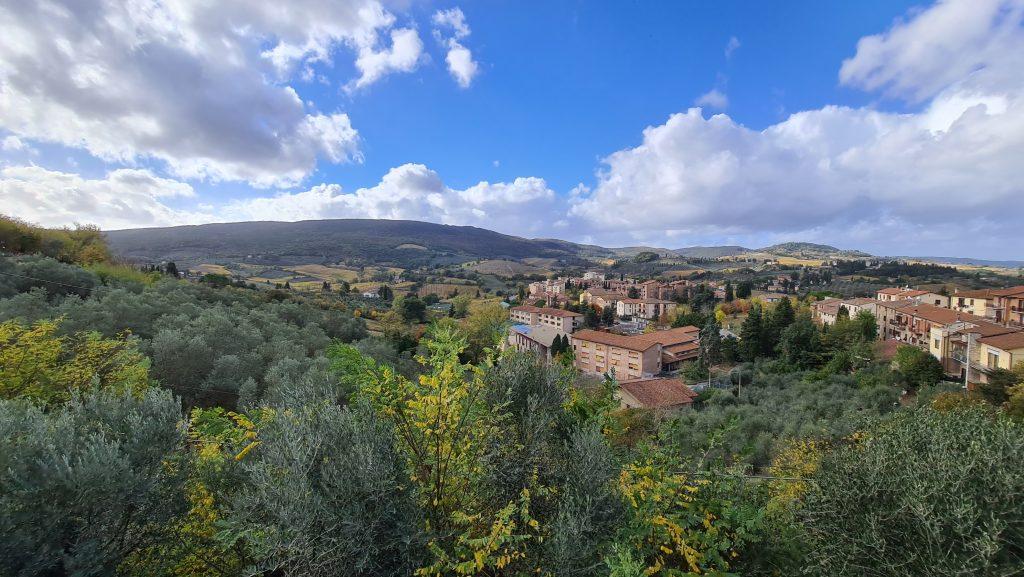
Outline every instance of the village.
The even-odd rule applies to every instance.
[[[509,307],[510,330],[505,346],[530,351],[549,361],[564,354],[581,373],[612,376],[618,381],[621,406],[672,411],[691,404],[702,384],[690,382],[680,374],[685,363],[698,360],[702,327],[685,324],[680,302],[689,300],[701,291],[710,292],[714,300],[730,303],[737,297],[731,281],[700,283],[687,280],[636,280],[622,275],[610,278],[601,272],[589,271],[578,277],[562,277],[529,283],[528,303]],[[791,307],[808,307],[815,322],[826,330],[840,319],[866,315],[874,321],[881,355],[891,357],[899,346],[908,345],[929,353],[941,363],[946,379],[962,383],[966,391],[986,382],[989,374],[996,369],[1009,370],[1024,359],[1024,285],[1000,289],[965,290],[944,294],[906,287],[881,288],[872,297],[803,299],[794,294],[770,290],[742,296],[762,307],[774,307],[785,298]],[[739,339],[737,332],[722,326],[719,339]],[[767,288],[781,288],[785,274]]]

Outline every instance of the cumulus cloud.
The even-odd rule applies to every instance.
[[[968,32],[950,35],[938,51],[942,55],[974,50],[949,64],[961,74],[946,74],[928,54],[897,56],[919,45],[933,48],[944,36],[945,25],[984,2],[945,2],[898,23],[884,34],[860,41],[857,53],[844,64],[841,79],[872,89],[891,90],[910,99],[934,95],[919,112],[907,114],[834,106],[800,112],[762,130],[750,130],[722,113],[706,119],[697,108],[671,116],[666,123],[645,129],[641,145],[608,155],[593,189],[575,199],[570,214],[594,230],[650,237],[653,231],[678,237],[797,235],[816,235],[835,238],[892,240],[897,230],[916,236],[922,228],[961,240],[974,229],[1024,240],[1012,222],[1020,218],[1006,209],[1024,197],[1024,81],[1017,63],[1023,53],[1020,2],[992,2],[1000,7],[982,6],[989,33],[976,32],[974,23],[965,23]]]
[[[165,204],[165,199],[195,197],[194,190],[188,184],[156,176],[147,170],[131,169],[113,170],[100,179],[87,179],[78,175],[49,170],[34,166],[18,166],[0,169],[0,203],[6,213],[48,226],[69,226],[79,223],[95,224],[105,229],[186,224],[207,221],[213,217],[207,214],[172,209]]]
[[[446,56],[446,62],[450,73],[460,87],[465,88],[469,87],[479,70],[479,66],[473,58],[471,50],[464,46],[460,41],[469,35],[471,31],[465,20],[464,14],[460,8],[456,7],[446,10],[439,10],[433,16],[433,22],[438,28],[434,30],[434,35],[437,40],[448,48]]]
[[[728,107],[728,96],[716,88],[715,88],[699,96],[695,101],[696,105],[715,109],[719,110],[723,110]]]
[[[26,145],[16,136],[11,135],[4,137],[0,143],[0,150],[9,152],[20,151],[26,149]]]
[[[305,191],[239,201],[224,207],[222,213],[230,220],[295,220],[333,218],[366,218],[422,220],[447,224],[475,225],[503,232],[530,236],[544,233],[549,215],[564,213],[565,206],[543,179],[534,177],[518,178],[511,182],[492,183],[483,181],[464,189],[457,189],[447,186],[436,172],[421,164],[405,164],[390,170],[377,185],[347,193],[338,184],[322,184]]]
[[[177,176],[246,181],[256,186],[294,186],[313,170],[319,157],[334,162],[359,161],[358,134],[342,111],[313,111],[286,82],[300,67],[306,77],[314,65],[329,64],[340,46],[356,51],[357,84],[365,86],[392,72],[412,70],[418,62],[422,44],[413,28],[394,29],[395,18],[375,0],[340,1],[300,0],[284,3],[269,0],[206,2],[197,0],[145,3],[60,0],[0,5],[0,21],[5,22],[0,39],[0,126],[20,137],[80,148],[105,161],[127,163],[158,158]]]

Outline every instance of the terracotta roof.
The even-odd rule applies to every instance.
[[[878,302],[876,299],[868,297],[861,297],[857,298],[848,299],[843,301],[845,304],[857,306],[861,306],[869,304],[875,304]]]
[[[992,292],[993,295],[1002,297],[1007,296],[1011,296],[1024,295],[1024,284],[1019,286],[1011,287],[1006,289],[994,290]]]
[[[960,321],[975,323],[986,323],[985,319],[968,313],[960,312],[954,310],[927,304],[910,304],[903,302],[895,303],[880,303],[880,306],[885,306],[891,308],[895,305],[899,309],[901,313],[909,315],[932,322],[942,324],[948,324]]]
[[[955,292],[950,298],[974,298],[989,299],[993,298],[993,289],[980,289],[978,290],[964,290]]]
[[[571,316],[584,316],[580,313],[561,309],[546,307],[538,307],[527,305],[522,305],[511,308],[512,311],[521,312],[525,312],[543,314],[554,316],[566,317]]]
[[[646,408],[666,408],[692,404],[693,399],[698,395],[679,379],[660,378],[644,379],[622,382],[619,387],[635,399]]]
[[[650,298],[626,298],[624,299],[620,299],[620,302],[631,304],[673,304],[673,302],[665,300]]]
[[[657,344],[667,346],[696,341],[699,336],[699,328],[691,326],[685,326],[671,329],[635,335],[620,335],[612,333],[587,329],[581,330],[571,335],[573,339],[578,340],[598,343],[635,351],[645,351]]]
[[[877,291],[877,294],[885,294],[898,295],[903,293],[904,289],[893,287],[885,288]]]
[[[984,336],[978,341],[980,342],[1006,351],[1020,349],[1024,348],[1024,332],[1018,331],[995,336]]]

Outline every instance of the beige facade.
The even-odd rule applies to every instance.
[[[524,306],[518,306],[510,308],[510,318],[513,322],[526,325],[542,325],[551,327],[563,333],[571,333],[583,324],[583,315],[576,312],[546,307]]]
[[[677,305],[674,302],[648,298],[632,299],[620,299],[616,304],[616,312],[619,317],[631,317],[649,320],[660,318],[663,314],[667,314],[675,309]]]
[[[956,291],[950,298],[950,303],[949,308],[977,316],[991,319],[995,319],[994,306],[994,296],[991,289],[986,289],[982,290],[972,290]]]
[[[906,287],[902,288],[898,287],[894,287],[879,290],[876,295],[876,300],[883,302],[896,302],[910,299],[919,304],[925,304],[938,307],[949,308],[950,304],[950,297],[948,296],[923,290],[913,289]]]
[[[681,327],[667,330],[628,336],[585,329],[574,333],[570,339],[574,352],[576,366],[584,373],[599,374],[614,372],[620,380],[641,378],[677,369],[680,363],[695,358],[697,353],[699,330],[695,327]]]
[[[1024,286],[1018,286],[1005,289],[993,290],[994,300],[994,314],[996,322],[1004,322],[1010,325],[1017,326],[1024,326]]]

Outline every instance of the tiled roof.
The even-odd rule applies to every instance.
[[[1006,351],[1020,349],[1024,348],[1024,332],[1018,331],[995,336],[985,336],[978,340],[980,342]]]
[[[942,324],[948,324],[960,321],[975,323],[986,323],[985,319],[968,313],[960,312],[954,310],[927,304],[910,304],[902,301],[893,303],[882,303],[878,306],[885,306],[891,308],[895,307],[900,309],[899,312],[932,322]]]
[[[660,378],[644,379],[622,382],[619,387],[635,399],[646,408],[666,408],[692,404],[693,399],[698,395],[679,379]]]
[[[954,294],[950,298],[968,298],[989,299],[993,298],[993,289],[981,289],[977,290],[966,290],[958,291]]]
[[[665,300],[650,298],[626,298],[624,299],[620,299],[620,303],[621,302],[629,304],[673,304],[673,302]]]
[[[573,339],[603,344],[635,351],[645,351],[655,345],[660,344],[665,347],[677,344],[696,341],[699,336],[699,328],[691,326],[685,326],[671,329],[635,335],[620,335],[612,333],[587,329],[578,331],[572,335]]]
[[[561,309],[546,307],[538,307],[527,305],[522,305],[511,308],[511,310],[515,312],[523,312],[543,314],[554,316],[566,317],[575,316],[584,316],[580,313]]]
[[[1024,284],[1019,286],[1011,287],[1006,289],[994,290],[992,292],[993,295],[1002,297],[1009,296],[1016,296],[1020,295],[1024,296]]]

